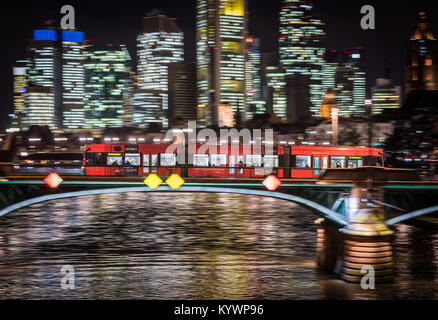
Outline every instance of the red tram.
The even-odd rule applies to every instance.
[[[231,146],[210,146],[205,153],[205,146],[196,145],[195,150],[189,153],[186,146],[184,164],[178,164],[176,151],[168,153],[169,144],[97,144],[85,146],[84,165],[85,175],[94,176],[148,176],[151,172],[163,177],[176,173],[186,177],[250,177],[259,178],[269,174],[274,174],[280,178],[318,178],[326,168],[348,168],[366,166],[384,166],[383,149],[356,147],[304,146],[275,146],[273,154],[265,155],[265,147],[259,147],[260,150],[253,150],[254,146],[239,146],[238,152]]]

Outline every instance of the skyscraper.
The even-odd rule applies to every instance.
[[[84,33],[79,31],[67,30],[62,30],[62,37],[62,99],[63,121],[63,127],[67,129],[78,129],[83,127],[84,121],[85,75],[84,63],[85,59],[84,52],[85,47],[84,38]]]
[[[420,12],[417,29],[411,39],[411,44],[409,49],[406,76],[406,93],[408,94],[413,90],[438,90],[438,64],[436,48],[436,39],[433,34],[428,28],[427,21],[427,16],[425,12]]]
[[[38,29],[34,31],[34,35],[27,52],[26,69],[26,77],[27,85],[33,89],[26,93],[25,105],[26,115],[23,121],[25,125],[48,125],[52,128],[80,129],[84,122],[84,92],[85,78],[83,62],[84,33],[72,30],[59,30],[48,25],[45,29]],[[52,115],[50,123],[46,123],[47,119],[43,113]],[[43,108],[54,108],[49,110]],[[48,95],[43,99],[44,94]],[[37,102],[37,105],[30,105]],[[50,99],[54,100],[49,103]]]
[[[246,61],[245,59],[246,66],[246,99],[247,103],[261,99],[261,58],[260,39],[252,37],[246,37]]]
[[[325,93],[330,89],[334,90],[336,87],[336,73],[339,66],[339,54],[337,50],[328,50],[325,54],[324,62],[323,67],[323,92]]]
[[[102,48],[94,47],[89,47],[86,52],[85,71],[86,75],[85,88],[85,128],[123,127],[124,106],[127,101],[130,89],[131,77],[131,58],[125,45],[108,45]]]
[[[312,105],[311,110],[314,115],[319,115],[321,105],[323,97],[323,67],[325,50],[322,43],[325,33],[323,29],[324,23],[318,18],[312,16],[312,5],[306,1],[298,0],[284,0],[280,15],[280,65],[285,68],[286,75],[301,74],[310,76],[310,93]]]
[[[50,27],[47,29],[39,29],[34,31],[34,35],[28,50],[29,68],[28,76],[29,84],[28,82],[29,89],[26,96],[26,115],[24,121],[26,127],[33,125],[47,125],[51,128],[58,128],[62,126],[62,104],[61,81],[61,62],[57,31]]]
[[[194,63],[186,63],[181,62],[177,63],[172,63],[168,65],[169,101],[168,118],[170,127],[180,125],[187,126],[187,121],[196,121],[197,117],[197,107],[196,64]]]
[[[15,130],[21,130],[24,124],[23,120],[26,114],[26,95],[28,87],[29,60],[18,60],[13,68],[13,104],[13,112],[11,116],[12,121],[11,126]]]
[[[247,105],[245,109],[246,117],[247,119],[252,118],[256,114],[263,114],[266,110],[266,101],[262,100],[262,57],[260,45],[260,39],[250,36],[246,38],[246,53],[245,64],[246,100]]]
[[[384,110],[389,109],[396,109],[400,108],[401,104],[401,86],[396,86],[392,85],[392,80],[388,76],[383,78],[377,78],[375,86],[371,88],[372,104],[372,114],[381,114]]]
[[[134,124],[141,125],[153,122],[158,123],[165,128],[168,127],[168,64],[184,61],[184,35],[177,26],[175,19],[169,18],[163,15],[152,14],[144,18],[144,32],[137,36],[138,74],[138,90],[134,95]]]
[[[264,71],[265,75],[267,92],[268,97],[267,98],[269,106],[270,111],[278,117],[283,120],[287,120],[287,105],[286,86],[285,71],[283,67],[277,66],[266,66]]]
[[[287,75],[285,79],[286,83],[286,89],[287,111],[287,122],[292,124],[301,123],[312,119],[312,115],[310,109],[311,105],[310,96],[310,75],[298,74],[294,74],[290,75]]]
[[[197,0],[197,31],[198,95],[198,118],[202,125],[218,125],[218,105],[231,105],[234,113],[240,112],[244,117],[245,101],[245,49],[246,27],[246,5],[245,0]]]
[[[51,87],[37,86],[31,86],[27,88],[26,99],[26,115],[24,121],[25,125],[27,128],[33,125],[47,126],[51,129],[55,129],[58,127],[55,122],[55,116],[54,95],[53,91]]]
[[[338,68],[336,72],[336,84],[335,91],[339,107],[339,113],[343,116],[361,116],[365,114],[365,109],[364,104],[366,97],[366,77],[364,69],[364,50],[362,47],[358,47],[353,50],[344,52],[342,59],[342,63]]]

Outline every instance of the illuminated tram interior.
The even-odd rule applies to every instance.
[[[92,176],[146,176],[152,172],[164,177],[176,173],[188,177],[262,177],[268,174],[274,174],[281,178],[312,178],[319,177],[324,170],[330,168],[354,168],[364,166],[383,166],[383,149],[355,147],[281,146],[273,147],[273,152],[265,153],[265,147],[242,146],[209,146],[197,145],[194,152],[188,152],[187,147],[183,164],[177,161],[177,149],[170,153],[170,144],[141,144],[135,145],[113,144],[86,145],[84,160],[84,174]]]

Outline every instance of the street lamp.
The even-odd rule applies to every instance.
[[[339,108],[336,106],[331,109],[332,126],[333,138],[333,145],[336,146],[338,145],[339,127]]]
[[[372,144],[372,132],[373,128],[372,117],[372,106],[373,104],[371,99],[366,99],[365,102],[365,107],[367,116],[368,124],[368,147],[373,147]]]

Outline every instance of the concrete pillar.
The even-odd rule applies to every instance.
[[[326,243],[327,243],[326,236],[326,230],[323,225],[321,220],[318,219],[315,223],[318,224],[317,233],[317,262],[318,266],[323,267],[325,267],[326,261],[326,250],[327,252]]]
[[[369,190],[358,188],[352,190],[349,202],[349,208],[347,208],[347,217],[348,225],[341,229],[333,223],[320,219],[314,222],[318,225],[317,238],[317,256],[318,265],[338,275],[344,280],[350,282],[359,283],[364,276],[370,272],[368,270],[361,272],[363,267],[370,267],[374,268],[375,283],[384,283],[393,281],[394,269],[394,265],[392,245],[393,231],[388,228],[385,223],[385,217],[383,209],[368,201],[363,200],[370,196]]]
[[[392,244],[393,231],[385,224],[385,215],[384,210],[370,199],[381,200],[380,191],[364,188],[357,187],[352,190],[350,197],[347,219],[348,223],[346,227],[339,230],[343,237],[343,250],[342,263],[340,271],[341,278],[350,282],[360,282],[362,278],[368,271],[361,272],[362,268],[371,266],[374,271],[375,279],[376,283],[389,282],[393,281],[394,266]]]
[[[375,283],[385,283],[393,281],[394,270],[394,266],[392,246],[392,236],[379,236],[369,237],[359,236],[357,237],[344,234],[343,246],[344,246],[340,275],[343,280],[350,282],[360,283],[363,276],[370,271],[366,268],[362,274],[361,269],[366,266],[370,266],[374,269]]]

